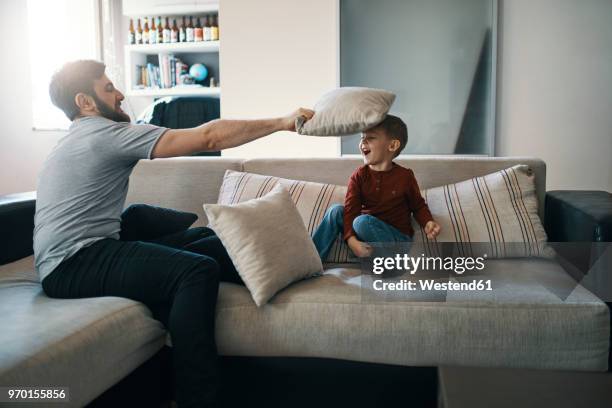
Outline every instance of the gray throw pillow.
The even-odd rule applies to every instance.
[[[288,191],[279,185],[263,197],[232,205],[204,204],[204,208],[213,230],[217,233],[257,306],[261,306],[267,303],[269,299],[292,282],[322,273],[322,264],[313,242]]]
[[[315,116],[306,122],[303,118],[296,119],[296,131],[302,135],[325,136],[340,136],[358,133],[377,125],[383,121],[395,99],[396,95],[386,90],[358,87],[343,87],[331,91],[323,95],[314,106]]]

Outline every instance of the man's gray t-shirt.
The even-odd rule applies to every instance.
[[[150,125],[135,125],[115,122],[98,116],[75,119],[72,124],[67,135],[60,140],[45,162],[38,178],[34,236],[34,250],[36,267],[42,280],[56,268],[61,262],[74,254],[80,249],[104,238],[119,239],[120,217],[126,199],[130,174],[139,159],[150,159],[157,140],[168,129]]]

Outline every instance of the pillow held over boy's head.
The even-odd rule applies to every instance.
[[[385,90],[361,87],[341,87],[326,93],[314,104],[315,115],[309,120],[304,122],[304,118],[298,118],[295,125],[297,133],[302,135],[321,136],[335,136],[352,135],[363,131],[381,122],[388,112],[396,97],[393,93]]]

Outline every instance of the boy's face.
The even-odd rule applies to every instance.
[[[375,165],[392,161],[395,156],[395,152],[399,147],[399,140],[389,138],[380,128],[377,127],[367,130],[362,133],[359,145],[359,149],[366,165]]]

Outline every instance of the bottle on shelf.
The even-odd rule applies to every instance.
[[[203,37],[204,41],[211,41],[212,37],[211,34],[211,30],[210,17],[207,15],[205,18],[205,22],[203,30]]]
[[[173,19],[172,28],[171,26],[170,41],[172,43],[177,43],[178,41],[178,30],[176,22],[176,19]]]
[[[194,40],[194,35],[193,18],[191,15],[189,18],[189,22],[186,29],[186,41],[189,42],[193,42]]]
[[[152,17],[152,25],[149,34],[149,43],[152,44],[156,44],[157,42],[157,31],[156,22],[154,17]]]
[[[212,19],[211,28],[211,40],[214,41],[219,41],[219,37],[218,16],[214,15]]]
[[[161,17],[159,15],[157,18],[153,17],[157,23],[157,29],[155,32],[155,34],[157,38],[156,40],[157,44],[160,44],[164,42],[164,39],[162,33],[163,30],[162,29]]]
[[[199,42],[203,41],[203,30],[200,19],[198,16],[197,21],[194,31],[194,41]]]
[[[137,29],[135,37],[136,43],[137,44],[143,44],[143,33],[140,19],[138,19],[137,22]]]
[[[184,15],[182,18],[182,24],[179,29],[179,42],[181,42],[181,43],[186,41],[186,31],[185,33],[186,27],[186,18]]]
[[[144,22],[144,28],[142,38],[143,44],[150,44],[149,37],[150,32],[148,23],[148,19],[149,18],[145,17]]]
[[[169,18],[167,17],[165,17],[165,23],[163,29],[163,43],[170,43],[171,30],[169,24]]]
[[[136,37],[134,28],[133,19],[130,19],[128,37],[128,44],[132,45],[136,43]]]

